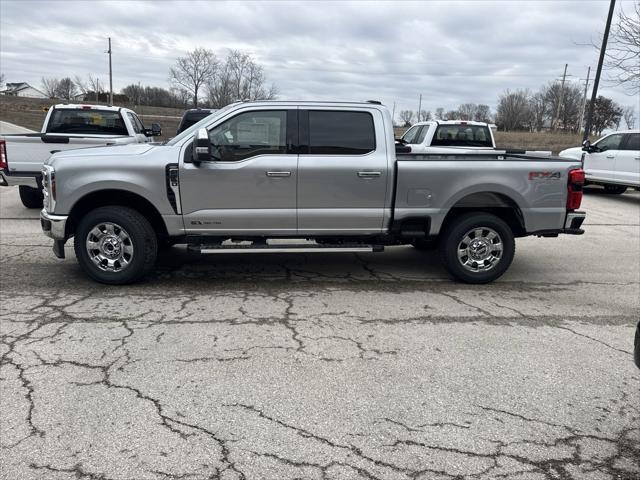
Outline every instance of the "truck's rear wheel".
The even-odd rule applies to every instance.
[[[87,275],[99,282],[109,284],[124,284],[136,282],[144,277],[154,266],[158,248],[156,235],[150,223],[137,211],[126,207],[116,206],[99,207],[88,213],[81,219],[75,232],[75,254],[80,265]]]
[[[19,185],[19,194],[22,204],[27,208],[43,208],[43,195],[42,190],[24,185]]]
[[[440,247],[444,263],[448,271],[454,278],[463,282],[477,284],[488,283],[498,278],[509,268],[515,253],[515,242],[513,233],[509,226],[501,219],[495,215],[484,213],[469,213],[456,218],[445,227],[440,239]]]
[[[610,194],[622,194],[626,192],[627,188],[626,186],[610,185],[605,185],[604,187],[605,193]]]

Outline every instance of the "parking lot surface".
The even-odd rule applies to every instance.
[[[640,311],[640,192],[611,196],[591,191],[582,203],[588,213],[585,235],[550,239],[520,238],[513,267],[494,285],[470,286],[450,282],[436,255],[398,246],[380,254],[251,255],[199,257],[178,246],[161,255],[155,274],[144,283],[126,287],[109,287],[93,283],[80,272],[69,241],[66,261],[56,260],[51,251],[51,241],[41,234],[36,211],[23,209],[14,187],[0,189],[1,366],[1,474],[3,479],[448,479],[637,479],[640,475],[640,372],[631,361],[633,333]]]

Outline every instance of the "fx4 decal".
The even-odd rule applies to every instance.
[[[561,172],[541,171],[539,172],[529,172],[528,176],[529,180],[546,179],[560,179],[561,177]]]

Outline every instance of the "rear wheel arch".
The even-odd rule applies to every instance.
[[[83,216],[94,209],[107,206],[121,206],[130,208],[140,213],[149,221],[157,236],[162,237],[168,236],[166,225],[159,212],[152,203],[138,194],[126,190],[114,189],[105,189],[92,192],[80,198],[73,206],[69,214],[66,226],[66,233],[67,237],[72,236]]]
[[[483,191],[468,194],[457,200],[449,209],[443,221],[440,231],[444,230],[447,226],[457,218],[463,215],[474,212],[492,214],[503,220],[509,226],[516,237],[526,236],[526,227],[523,213],[517,202],[510,196],[503,193],[492,191]]]

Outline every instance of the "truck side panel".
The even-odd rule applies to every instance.
[[[547,161],[519,160],[423,160],[405,160],[399,159],[397,163],[397,180],[394,221],[423,216],[430,218],[431,235],[437,235],[448,212],[455,206],[462,206],[470,195],[488,192],[498,194],[497,198],[501,198],[518,206],[521,212],[527,232],[562,228],[565,221],[568,173],[572,168],[580,168],[579,164],[571,161],[561,162],[554,160]]]

